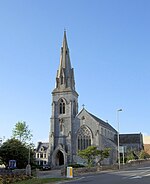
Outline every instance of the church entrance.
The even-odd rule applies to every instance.
[[[59,150],[56,155],[56,165],[59,166],[64,165],[64,157],[63,153]]]

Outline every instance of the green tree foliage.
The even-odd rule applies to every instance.
[[[97,162],[101,163],[102,159],[103,161],[105,157],[106,159],[109,155],[109,154],[110,149],[108,148],[107,148],[103,150],[98,150],[96,146],[89,146],[89,147],[85,149],[78,152],[78,155],[82,158],[87,160],[87,163],[89,167],[92,166],[94,161],[96,157],[99,157],[99,161]]]
[[[143,150],[141,150],[139,154],[139,158],[141,159],[145,159],[150,158],[150,155]]]
[[[129,150],[126,155],[126,161],[135,160],[139,159],[138,158],[137,153],[135,155],[135,152],[130,150]]]
[[[28,125],[27,126],[25,121],[21,121],[21,123],[19,120],[16,124],[14,129],[13,130],[13,137],[21,141],[22,142],[30,141],[33,136],[31,133],[31,130],[29,130]]]
[[[0,165],[3,164],[1,157],[0,158]]]
[[[109,157],[110,153],[111,148],[110,150],[110,148],[106,148],[103,150],[99,150],[99,156],[98,154],[99,159],[98,163],[101,165],[101,163],[104,159]]]
[[[92,166],[93,162],[95,158],[98,154],[98,151],[96,146],[89,146],[89,147],[85,149],[78,152],[78,155],[82,158],[87,160],[87,163],[89,167]]]
[[[29,149],[29,147],[27,145],[16,139],[12,138],[13,139],[9,139],[5,142],[3,144],[0,148],[0,155],[2,162],[6,165],[8,165],[10,159],[11,160],[16,160],[17,164],[17,168],[25,168],[28,162],[29,156],[29,152],[30,150],[30,154],[31,164],[32,164],[34,160],[33,157],[33,153],[32,149]]]

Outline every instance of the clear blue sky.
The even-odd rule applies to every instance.
[[[48,141],[50,125],[51,107],[51,93],[54,88],[55,84],[56,71],[59,65],[60,54],[60,50],[62,43],[64,27],[66,28],[72,66],[75,71],[76,89],[79,94],[79,111],[84,103],[87,110],[102,119],[107,121],[115,128],[117,128],[116,115],[116,110],[122,107],[123,111],[119,113],[120,121],[120,133],[136,133],[141,132],[147,135],[150,135],[150,86],[149,82],[150,78],[150,0],[78,0],[74,1],[66,0],[1,0],[0,3],[0,137],[10,138],[12,134],[12,130],[17,122],[22,120],[27,122],[33,134],[33,142],[42,141]]]

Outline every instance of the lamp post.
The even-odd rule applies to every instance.
[[[30,158],[30,148],[31,144],[29,144],[28,155],[28,163],[26,167],[26,174],[27,176],[31,176],[31,171]]]
[[[29,144],[28,155],[28,164],[30,164],[30,146]]]
[[[117,112],[117,117],[118,131],[118,135],[117,133],[118,137],[117,135],[118,141],[118,168],[120,171],[120,155],[119,144],[120,146],[119,139],[119,112],[123,111],[121,110],[123,109],[118,109]]]

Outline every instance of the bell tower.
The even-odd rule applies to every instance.
[[[61,46],[60,62],[59,67],[57,71],[56,78],[56,84],[54,89],[52,92],[52,105],[51,122],[51,126],[49,139],[50,157],[50,161],[51,165],[55,167],[58,166],[67,164],[72,162],[72,155],[73,147],[72,149],[73,138],[72,134],[73,130],[73,124],[75,123],[75,119],[76,115],[78,112],[78,94],[75,89],[75,85],[74,72],[73,68],[71,66],[70,58],[69,54],[69,50],[67,42],[66,31],[64,31],[64,35],[62,47]]]

